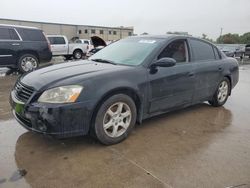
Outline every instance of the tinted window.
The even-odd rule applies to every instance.
[[[95,34],[95,30],[93,28],[91,31],[92,34]]]
[[[14,29],[9,29],[10,35],[12,40],[20,40],[19,37]]]
[[[113,31],[113,35],[116,35],[118,33],[115,31]]]
[[[109,35],[113,34],[112,33],[112,31],[109,31]]]
[[[10,40],[11,38],[10,33],[8,28],[0,28],[0,40]]]
[[[105,32],[102,30],[100,30],[100,34],[103,34]]]
[[[65,44],[66,43],[64,38],[62,37],[48,37],[48,38],[50,42],[50,44]]]
[[[214,50],[213,52],[213,47],[209,44],[202,41],[191,39],[190,41],[190,45],[191,45],[194,56],[194,60],[196,61],[209,60],[213,60],[215,59]]]
[[[21,36],[24,41],[46,41],[46,39],[44,35],[41,30],[33,29],[20,29],[18,30]]]
[[[87,28],[86,30],[85,28],[85,34],[89,33],[88,32]]]

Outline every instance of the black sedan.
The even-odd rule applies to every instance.
[[[121,40],[108,46],[94,55],[88,60],[56,65],[40,69],[22,76],[18,80],[11,93],[10,102],[17,121],[28,130],[58,137],[69,137],[89,134],[94,136],[103,144],[115,144],[125,139],[133,128],[136,122],[140,123],[145,119],[160,114],[206,101],[216,107],[223,105],[231,94],[232,88],[237,84],[239,76],[238,62],[234,59],[227,57],[212,44],[206,41],[188,36],[179,36],[167,35],[165,36],[146,36],[132,37]]]

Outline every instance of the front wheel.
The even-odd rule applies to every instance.
[[[31,54],[25,54],[21,56],[20,57],[18,61],[18,68],[21,73],[24,73],[29,72],[36,69],[37,68],[39,63],[37,57]]]
[[[94,128],[95,134],[98,140],[102,143],[106,145],[110,145],[119,143],[127,137],[133,128],[135,124],[136,120],[136,115],[137,113],[135,104],[133,100],[129,96],[122,94],[118,94],[111,97],[104,102],[100,107],[96,115],[95,119]]]
[[[212,99],[208,102],[213,106],[217,107],[221,106],[225,104],[228,98],[231,88],[230,82],[228,78],[224,78],[220,83]]]
[[[80,50],[75,50],[73,53],[74,60],[75,59],[82,59],[83,57],[83,52]]]

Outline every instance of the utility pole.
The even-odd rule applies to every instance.
[[[221,44],[222,40],[221,36],[222,38],[223,28],[221,28],[220,33],[220,41],[219,41]]]

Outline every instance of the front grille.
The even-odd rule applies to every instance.
[[[26,86],[20,82],[17,82],[14,88],[15,94],[17,99],[21,100],[23,102],[27,102],[33,93],[34,93],[34,89],[30,87]]]

